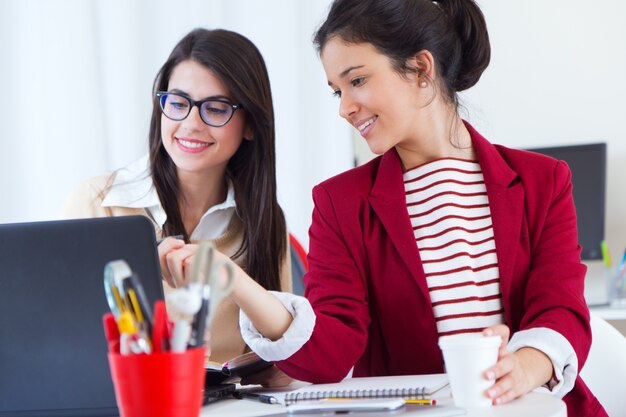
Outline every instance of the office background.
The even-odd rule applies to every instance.
[[[290,229],[306,245],[312,205],[310,190],[317,183],[354,165],[353,130],[337,116],[338,103],[327,86],[320,62],[311,45],[311,35],[325,14],[331,0],[0,0],[0,78],[3,82],[0,104],[1,140],[0,223],[55,218],[64,199],[74,184],[125,165],[146,152],[152,81],[174,44],[193,27],[221,27],[241,32],[258,45],[269,67],[276,112],[279,199],[286,213]],[[491,142],[522,148],[604,141],[608,142],[607,240],[617,259],[626,245],[626,195],[622,183],[626,176],[626,76],[626,1],[600,0],[591,3],[583,0],[478,0],[487,20],[492,42],[492,63],[477,86],[462,95],[467,117]]]

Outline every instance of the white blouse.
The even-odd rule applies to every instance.
[[[148,154],[117,171],[113,184],[102,203],[102,207],[116,207],[145,208],[162,229],[168,217],[162,207],[151,178]],[[190,237],[190,241],[198,241],[215,239],[222,235],[226,230],[236,209],[234,190],[232,182],[227,180],[228,191],[225,201],[209,208],[202,217]]]

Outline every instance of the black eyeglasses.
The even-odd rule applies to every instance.
[[[168,118],[175,121],[181,121],[187,118],[194,106],[198,107],[200,116],[204,123],[210,126],[217,127],[223,126],[229,122],[234,115],[235,111],[243,107],[239,104],[235,104],[226,99],[212,98],[196,101],[186,95],[179,93],[172,93],[164,91],[158,91],[155,96],[159,99],[159,104],[163,114]]]

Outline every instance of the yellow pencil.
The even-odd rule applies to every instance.
[[[411,404],[430,405],[436,405],[436,400],[432,399],[433,400],[427,399],[408,399],[404,401],[407,404]]]

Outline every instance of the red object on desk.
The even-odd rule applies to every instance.
[[[103,315],[103,323],[105,336],[108,346],[109,352],[114,353],[120,353],[120,335],[117,323],[115,318],[112,313],[107,313]]]
[[[164,301],[160,300],[155,302],[153,316],[152,343],[152,348],[154,353],[158,353],[166,351],[169,347],[170,330],[168,323],[166,310]]]
[[[205,351],[203,347],[198,349],[189,349],[182,353],[165,352],[161,353],[124,355],[109,353],[108,358],[118,406],[121,417],[198,417],[202,406],[205,375],[204,364]]]

